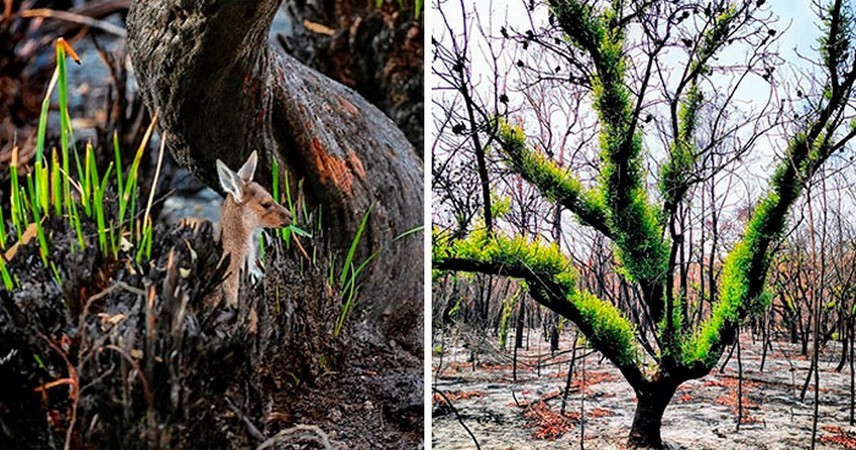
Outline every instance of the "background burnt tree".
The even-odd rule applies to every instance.
[[[765,343],[764,356],[771,346],[769,335],[781,334],[784,339],[799,344],[800,354],[811,361],[798,393],[800,401],[804,401],[810,388],[817,390],[824,364],[819,358],[827,349],[840,352],[837,356],[827,355],[826,367],[837,372],[841,372],[852,358],[853,293],[856,288],[856,265],[854,261],[854,241],[852,221],[852,204],[848,201],[852,194],[852,182],[846,181],[852,170],[852,162],[844,160],[825,166],[821,177],[811,185],[811,196],[801,203],[801,214],[796,215],[794,228],[773,261],[770,277],[770,288],[775,293],[771,310],[758,325]],[[816,408],[818,393],[814,391],[813,400]],[[840,347],[834,348],[832,342],[837,342]],[[815,408],[814,415],[816,421],[818,412]]]
[[[394,120],[421,155],[424,141],[423,117],[424,113],[423,2],[419,0],[389,0],[377,1],[345,0],[325,1],[289,0],[283,5],[292,25],[279,40],[288,52],[311,67],[355,90]]]
[[[824,29],[810,90],[797,92],[798,102],[769,97],[752,111],[743,111],[736,102],[747,79],[760,79],[776,88],[777,59],[772,46],[780,35],[762,2],[667,3],[663,2],[586,2],[550,0],[550,25],[540,30],[499,29],[504,38],[553,53],[557,67],[534,66],[544,80],[563,80],[567,90],[584,91],[597,124],[599,158],[588,171],[566,170],[530,140],[531,129],[507,124],[509,99],[496,83],[482,88],[487,100],[469,96],[479,121],[468,129],[496,145],[500,166],[525,178],[549,201],[571,212],[585,227],[611,241],[617,273],[637,291],[642,315],[629,314],[627,305],[599,297],[589,283],[581,283],[575,264],[556,245],[548,245],[540,238],[472,227],[466,239],[435,229],[433,261],[438,269],[496,274],[526,280],[533,299],[575,322],[590,343],[617,367],[635,391],[638,402],[628,444],[635,448],[661,448],[661,416],[680,383],[706,375],[735,340],[740,323],[766,309],[771,297],[765,290],[767,270],[781,234],[786,231],[788,212],[824,162],[844,148],[856,133],[850,122],[854,79],[852,16],[848,6],[836,1],[819,9]],[[751,150],[757,155],[764,138],[775,152],[775,168],[747,216],[745,230],[721,262],[721,227],[709,226],[713,241],[694,242],[691,220],[703,198],[715,221],[721,218],[724,186],[711,181],[734,169]],[[450,74],[473,71],[474,53],[461,53],[468,35],[446,21],[443,38],[435,39],[435,72]],[[690,260],[700,259],[710,282],[690,287]],[[658,174],[655,192],[648,187],[650,160]],[[464,30],[481,26],[473,17],[464,15]],[[734,60],[733,49],[747,50],[745,59]],[[783,112],[790,105],[799,105],[799,113]],[[513,64],[526,68],[528,60],[521,58]],[[449,3],[438,4],[442,18]]]
[[[167,145],[176,160],[212,186],[217,185],[214,162],[218,158],[235,167],[253,150],[260,150],[259,173],[269,173],[274,158],[289,172],[292,183],[303,178],[310,208],[319,208],[334,248],[347,250],[364,215],[371,211],[356,261],[361,261],[382,248],[382,252],[369,267],[360,294],[371,323],[377,323],[415,351],[421,347],[422,250],[420,233],[393,240],[422,223],[422,170],[419,155],[393,121],[353,91],[308,68],[290,56],[276,52],[268,41],[269,29],[281,0],[241,1],[207,0],[154,2],[139,0],[133,2],[128,17],[129,49],[144,99],[152,112],[158,114],[160,127],[168,133]]]

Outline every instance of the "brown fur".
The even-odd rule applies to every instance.
[[[240,172],[248,181],[239,176],[235,177],[240,194],[240,202],[230,191],[224,201],[221,212],[220,237],[223,247],[223,257],[230,255],[228,274],[223,284],[224,295],[230,306],[238,306],[238,292],[242,271],[255,268],[256,260],[253,233],[259,228],[279,228],[290,225],[292,220],[290,212],[274,200],[269,192],[256,182],[251,181],[252,171],[247,175],[243,167]],[[253,169],[255,165],[251,158]]]

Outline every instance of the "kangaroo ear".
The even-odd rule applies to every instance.
[[[257,151],[254,150],[251,154],[248,159],[244,164],[239,170],[237,174],[244,181],[248,183],[252,181],[256,167],[258,159]]]
[[[239,176],[229,169],[220,159],[216,159],[216,163],[220,184],[223,190],[232,195],[236,201],[240,203],[242,198],[242,188],[243,182]]]

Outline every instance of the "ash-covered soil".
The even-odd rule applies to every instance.
[[[446,335],[439,377],[437,371],[440,357],[435,350],[432,362],[434,388],[445,394],[483,449],[557,449],[580,448],[581,438],[585,449],[600,450],[624,449],[635,408],[634,392],[614,367],[597,353],[579,350],[564,417],[559,413],[571,355],[566,352],[551,358],[549,345],[532,331],[529,349],[518,350],[523,367],[518,367],[516,383],[512,379],[511,350],[495,351],[496,341],[476,343],[458,336]],[[811,440],[814,391],[811,384],[803,402],[798,398],[810,366],[810,359],[799,355],[799,346],[775,341],[761,372],[761,344],[744,335],[742,342],[744,418],[737,432],[738,364],[736,350],[722,373],[716,370],[704,378],[688,382],[681,386],[666,411],[662,431],[663,441],[672,450],[787,450],[809,448]],[[851,375],[846,364],[841,373],[834,372],[841,354],[840,343],[831,343],[821,354],[817,449],[856,449],[856,427],[849,426],[850,385]],[[475,449],[475,444],[450,407],[435,392],[433,403],[432,444],[435,449]],[[564,336],[559,353],[570,350],[572,340]],[[470,347],[482,349],[474,368]],[[514,341],[509,337],[509,350]]]

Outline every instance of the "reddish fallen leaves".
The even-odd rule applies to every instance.
[[[594,418],[605,417],[613,416],[614,412],[610,411],[610,410],[603,408],[596,407],[587,413],[587,416]]]
[[[472,398],[484,397],[487,394],[483,391],[451,391],[447,392],[444,392],[445,396],[451,401],[454,402],[460,400]],[[434,393],[432,398],[434,404],[445,404],[446,402],[444,398],[440,394]]]
[[[575,427],[574,422],[579,419],[579,414],[567,413],[564,416],[551,410],[549,406],[543,402],[537,402],[529,407],[524,414],[527,422],[524,425],[525,428],[534,428],[533,438],[541,440],[548,440],[552,441],[562,436]]]
[[[753,410],[759,410],[760,406],[747,398],[747,394],[744,389],[743,406],[742,416],[739,423],[749,425],[763,422],[763,420],[753,415],[748,411]],[[730,407],[733,414],[737,415],[739,411],[738,406],[737,389],[735,388],[729,391],[729,395],[718,397],[714,400],[716,404]]]
[[[715,403],[719,405],[731,407],[732,411],[737,412],[738,404],[738,399],[735,391],[730,391],[728,395],[715,398]],[[751,408],[751,409],[758,408],[759,405],[757,403],[753,402],[746,397],[746,393],[744,393],[743,402],[743,407],[744,411]]]
[[[549,405],[543,401],[537,401],[528,406],[524,414],[526,421],[524,428],[534,428],[533,438],[541,440],[548,440],[552,441],[562,436],[573,429],[580,419],[582,415],[577,411],[571,411],[567,412],[563,415],[551,409]],[[606,417],[614,415],[614,412],[604,408],[596,408],[586,412],[586,416],[592,418]]]
[[[754,416],[750,414],[744,413],[744,415],[741,419],[740,423],[744,425],[759,424],[765,424],[766,422],[762,419],[758,417]]]
[[[728,388],[728,392],[726,395],[717,397],[713,400],[716,404],[729,407],[732,412],[736,415],[738,414],[738,389],[740,381],[738,377],[731,375],[725,375],[709,379],[704,382],[704,386],[709,387],[721,387]],[[748,396],[750,390],[761,385],[761,383],[757,381],[748,380],[744,378],[742,384],[742,391],[743,397],[742,401],[743,413],[740,419],[741,424],[750,424],[763,423],[763,419],[751,414],[749,410],[761,410],[760,405],[750,400]],[[690,394],[685,394],[678,400],[682,402],[690,400]]]
[[[833,434],[829,435],[822,435],[819,442],[826,444],[834,444],[846,449],[856,449],[856,435],[845,431],[841,427],[832,425],[822,426],[823,430]]]
[[[723,375],[719,377],[709,379],[704,382],[704,386],[708,387],[715,386],[729,388],[737,388],[739,381],[738,377],[731,375]],[[756,387],[760,385],[760,383],[756,381],[748,380],[744,378],[743,381],[743,388],[745,392],[748,389]]]
[[[512,372],[514,368],[513,364],[493,364],[487,363],[482,365],[481,364],[481,368],[489,372],[501,371]],[[535,369],[527,365],[522,364],[518,364],[517,369],[517,373],[526,372],[534,372]]]
[[[584,383],[582,379],[575,379],[571,385],[572,389],[583,391],[584,393],[588,393],[590,387],[594,385],[606,382],[612,382],[617,380],[616,376],[608,372],[590,372],[586,373]]]
[[[690,393],[687,393],[682,395],[677,399],[678,403],[682,403],[691,402],[693,399]]]
[[[465,370],[472,370],[473,368],[473,364],[468,362],[456,362],[454,361],[447,364],[450,370],[458,371]]]

